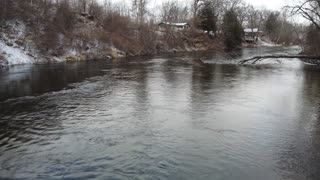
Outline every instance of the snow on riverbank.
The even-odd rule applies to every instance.
[[[35,61],[33,57],[29,56],[26,52],[21,49],[17,48],[19,47],[8,46],[7,44],[0,40],[0,50],[3,52],[0,52],[4,56],[5,60],[8,65],[28,64],[34,63]]]
[[[271,42],[269,42],[259,39],[257,43],[259,46],[270,47],[277,47],[282,46],[280,44],[276,44]]]
[[[9,65],[27,64],[34,63],[35,59],[32,55],[32,53],[28,51],[26,47],[27,41],[25,37],[26,31],[26,26],[23,22],[17,21],[8,21],[5,26],[4,31],[0,33],[0,55],[2,58],[0,61],[0,66]]]

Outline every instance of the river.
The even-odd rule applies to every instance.
[[[298,49],[290,48],[271,47],[267,48],[245,49],[226,56],[216,52],[194,53],[104,61],[14,66],[0,71],[0,179],[44,179],[48,180],[65,179],[143,179],[238,180],[270,180],[277,179],[300,180],[318,180],[320,176],[320,69],[305,66],[297,59],[276,61],[268,60],[258,65],[236,66],[237,60],[256,55],[285,52],[292,53]],[[191,60],[201,56],[207,65],[205,69],[193,65]]]

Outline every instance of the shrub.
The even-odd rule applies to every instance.
[[[101,5],[100,6],[98,2],[94,1],[92,1],[88,8],[89,14],[93,16],[95,20],[100,21],[103,16],[104,12],[104,10],[102,6]]]
[[[157,35],[154,31],[153,32],[151,27],[147,25],[143,26],[141,26],[139,30],[139,40],[138,38],[139,43],[139,45],[140,43],[144,50],[144,53],[149,54],[153,52],[155,50],[156,46],[157,39]]]
[[[72,11],[68,2],[69,1],[63,1],[57,5],[57,8],[56,13],[53,19],[53,22],[52,22],[55,26],[55,30],[57,31],[65,34],[69,32],[67,31],[72,31],[74,27],[75,21],[75,15]]]
[[[130,33],[129,24],[130,26],[130,21],[129,17],[123,16],[118,13],[112,12],[111,12],[107,14],[103,21],[103,28],[109,32],[113,33],[114,32],[119,33],[117,34],[122,34],[126,35],[126,34]]]
[[[44,53],[47,51],[52,51],[53,54],[61,54],[62,52],[60,48],[59,53],[57,49],[63,42],[61,37],[71,36],[72,37],[75,22],[76,18],[75,14],[72,11],[68,1],[61,1],[60,3],[56,4],[56,8],[52,18],[48,17],[46,17],[47,21],[48,22],[44,23],[44,28],[42,32],[41,38],[35,36],[35,40],[37,45],[40,50]]]
[[[238,19],[237,15],[234,10],[231,9],[226,12],[223,19],[224,40],[224,43],[227,49],[230,50],[237,48],[241,45],[242,41],[243,34],[243,30],[241,25]]]

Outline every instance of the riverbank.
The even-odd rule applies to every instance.
[[[111,30],[107,30],[102,25],[91,19],[86,15],[76,14],[75,23],[72,31],[63,33],[52,33],[45,31],[46,27],[40,27],[28,21],[15,20],[7,21],[1,24],[0,39],[0,67],[22,64],[33,64],[44,63],[61,62],[65,61],[70,62],[103,59],[109,60],[110,59],[148,55],[153,55],[166,53],[185,52],[213,50],[211,49],[223,50],[224,46],[221,39],[211,39],[205,34],[196,30],[174,31],[160,31],[154,27],[142,28],[138,27],[126,28],[126,33]]]
[[[38,25],[29,20],[19,20],[17,19],[0,23],[0,67],[3,67],[22,64],[37,64],[61,62],[69,62],[99,60],[108,60],[120,58],[150,55],[158,55],[170,53],[204,51],[213,50],[224,51],[225,47],[223,42],[223,38],[211,38],[206,34],[199,30],[193,29],[174,31],[169,29],[160,31],[156,26],[140,27],[120,25],[126,30],[120,30],[115,27],[111,28],[107,28],[103,25],[92,19],[86,14],[75,14],[74,26],[70,32],[59,33]],[[260,40],[257,44],[242,44],[242,48],[251,47],[269,47],[280,46]]]

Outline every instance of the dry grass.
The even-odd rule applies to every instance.
[[[125,16],[121,16],[121,15],[115,12],[111,12],[106,15],[106,16],[103,20],[102,25],[104,29],[105,30],[111,33],[116,33],[120,34],[125,35],[129,33],[130,33],[130,27],[129,27],[131,23],[130,22],[130,18]]]

